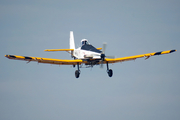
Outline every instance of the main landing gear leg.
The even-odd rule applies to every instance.
[[[75,77],[78,78],[79,78],[80,72],[79,67],[79,63],[77,63],[77,68],[79,69],[75,71]]]
[[[109,69],[108,62],[106,63],[107,65],[107,72],[110,78],[111,76],[112,78],[113,73],[112,69]]]

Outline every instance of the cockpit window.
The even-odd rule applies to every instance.
[[[88,45],[89,44],[87,40],[82,40],[82,47],[84,45]]]
[[[90,42],[89,44],[87,39],[82,39],[81,42],[82,44],[81,49],[83,50],[90,51],[94,52],[101,53],[101,51],[96,49],[94,46],[90,45]]]

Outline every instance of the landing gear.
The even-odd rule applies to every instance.
[[[109,69],[108,62],[106,63],[107,65],[107,72],[109,77],[112,77],[113,73],[112,69]]]
[[[75,77],[78,78],[79,78],[80,75],[79,64],[78,62],[77,65],[78,70],[75,71]]]
[[[113,75],[113,71],[114,70],[110,69],[109,68],[108,62],[106,63],[107,67],[107,72],[109,77],[112,77]],[[77,63],[77,70],[75,72],[75,77],[78,78],[79,78],[80,74],[81,70],[80,72],[79,65],[79,63]]]

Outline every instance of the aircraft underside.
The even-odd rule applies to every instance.
[[[100,65],[102,68],[103,64],[102,62],[101,64],[101,59],[91,60],[87,60],[89,59],[85,60],[88,62],[84,64],[79,65],[81,64],[77,63],[77,70],[75,72],[75,77],[78,78],[79,78],[80,74],[81,73],[80,68],[90,68],[91,66],[91,68],[96,65]],[[109,65],[107,61],[106,63],[108,76],[111,77],[112,77],[113,73],[112,69],[109,69]],[[72,66],[75,67],[75,65]]]

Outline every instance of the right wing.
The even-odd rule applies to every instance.
[[[55,59],[49,58],[35,57],[24,56],[10,55],[6,55],[4,56],[10,59],[19,60],[28,61],[29,62],[34,61],[40,63],[54,64],[61,65],[77,65],[78,62],[78,64],[87,63],[85,61],[77,59],[75,60],[69,60]]]

